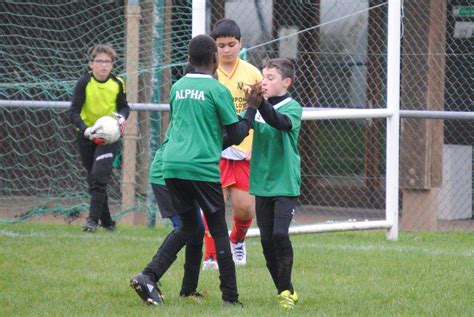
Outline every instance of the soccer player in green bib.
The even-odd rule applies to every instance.
[[[202,299],[205,296],[197,291],[201,261],[203,254],[202,249],[203,245],[204,227],[200,209],[197,205],[195,210],[198,214],[198,229],[193,237],[187,243],[185,249],[184,275],[182,280],[182,284],[180,292],[180,297],[187,297],[196,300]],[[182,226],[180,218],[173,205],[163,176],[162,161],[162,155],[169,137],[166,135],[158,150],[156,152],[153,161],[150,166],[148,178],[162,218],[168,218],[172,223],[174,231]],[[185,67],[184,74],[194,71],[194,67],[188,63]]]
[[[249,93],[247,100],[248,111],[242,120],[236,115],[230,91],[213,77],[218,64],[217,47],[215,41],[207,35],[198,35],[191,40],[188,47],[189,61],[196,70],[187,74],[173,85],[170,92],[170,123],[167,134],[168,139],[163,154],[163,176],[174,207],[180,218],[182,226],[168,235],[152,260],[143,271],[132,278],[130,284],[146,304],[157,305],[164,301],[157,284],[167,270],[176,259],[177,254],[199,229],[199,216],[195,208],[196,203],[201,207],[216,245],[222,299],[225,305],[242,305],[238,299],[235,267],[232,256],[225,217],[225,205],[220,181],[219,162],[222,149],[233,144],[239,144],[248,133],[253,124],[257,109],[263,99],[259,85]]]
[[[302,109],[299,103],[290,97],[288,90],[294,80],[294,67],[290,60],[282,58],[268,60],[264,65],[263,70],[264,78],[262,82],[263,96],[267,99],[260,105],[254,124],[254,135],[250,168],[250,193],[256,197],[256,212],[257,224],[260,231],[261,243],[267,266],[278,292],[279,304],[286,309],[292,309],[298,300],[291,281],[291,277],[293,261],[293,251],[291,242],[289,238],[289,229],[297,199],[300,194],[300,156],[298,150],[298,138],[301,125]]]

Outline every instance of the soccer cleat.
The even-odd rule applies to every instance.
[[[231,248],[231,250],[233,258],[235,265],[240,266],[246,265],[247,261],[246,260],[246,248],[245,241],[240,241],[242,242],[234,243],[230,242]]]
[[[115,225],[110,225],[112,226],[103,226],[104,229],[109,232],[117,232],[118,230]]]
[[[116,222],[111,220],[104,222],[102,219],[101,221],[101,225],[99,225],[107,231],[110,232],[115,232],[119,229],[116,228]]]
[[[98,224],[91,220],[87,220],[87,222],[83,227],[83,231],[86,232],[95,232],[97,229]]]
[[[216,260],[211,256],[203,261],[202,267],[203,271],[210,270],[217,270],[218,268],[218,264]]]
[[[144,302],[147,305],[156,305],[163,304],[163,296],[161,290],[157,287],[156,283],[151,280],[150,277],[142,273],[139,273],[133,277],[130,281],[130,285],[136,292]]]
[[[299,299],[297,294],[296,291],[293,291],[293,294],[291,295],[295,304],[297,304]]]
[[[243,307],[243,305],[239,300],[229,301],[224,300],[223,302],[223,306],[228,307]]]
[[[293,292],[293,294],[288,290],[284,290],[286,291],[282,291],[278,296],[279,302],[281,307],[285,309],[293,309],[295,305],[298,301],[298,297],[296,292]]]
[[[180,297],[192,299],[196,301],[200,301],[201,300],[204,298],[204,294],[200,293],[196,291],[189,292],[189,293],[181,291],[180,293]]]

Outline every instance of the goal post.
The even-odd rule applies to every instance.
[[[400,109],[400,73],[401,25],[401,0],[389,0],[388,6],[387,63],[387,109],[392,112],[391,116],[387,117],[387,129],[386,170],[386,218],[391,226],[387,233],[388,240],[398,240],[398,230],[399,208],[398,204],[399,198],[399,157]]]
[[[399,176],[398,165],[399,157],[400,83],[401,12],[402,8],[400,0],[389,0],[387,10],[388,14],[387,29],[387,70],[386,83],[387,109],[324,109],[312,111],[308,110],[303,113],[302,120],[309,120],[371,118],[386,118],[386,149],[385,220],[326,224],[319,224],[290,227],[290,233],[304,233],[330,231],[378,229],[386,229],[388,240],[398,240],[399,194]],[[206,8],[203,4],[204,0],[193,0],[193,19],[193,36],[202,33],[208,22],[205,17]],[[282,41],[289,38],[295,38],[298,32],[292,33],[291,29],[281,37],[271,41]],[[248,231],[247,236],[253,236],[260,235],[257,227]]]

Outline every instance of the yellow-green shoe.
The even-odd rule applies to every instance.
[[[291,295],[295,304],[297,304],[297,303],[299,299],[298,300],[298,296],[296,292],[297,291],[293,291],[293,294]]]
[[[295,305],[298,301],[298,297],[295,291],[292,295],[289,290],[284,290],[286,291],[283,291],[278,295],[280,306],[285,309],[293,309]]]

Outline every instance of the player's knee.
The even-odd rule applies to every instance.
[[[95,184],[99,186],[106,186],[110,178],[111,173],[107,171],[95,171],[90,174],[90,178],[91,184]]]
[[[248,205],[241,205],[237,207],[234,207],[234,216],[243,221],[249,220],[254,218],[255,214],[254,208],[252,206]]]
[[[288,246],[290,243],[289,236],[287,232],[274,232],[273,235],[273,240],[277,248],[281,248],[288,247]]]
[[[190,241],[196,234],[197,230],[197,228],[189,227],[187,228],[183,226],[179,227],[180,228],[175,229],[178,234],[186,241]]]
[[[92,196],[92,194],[96,197],[101,197],[102,200],[102,197],[106,197],[107,193],[106,188],[106,184],[104,184],[96,182],[91,182],[90,184],[89,191]]]

